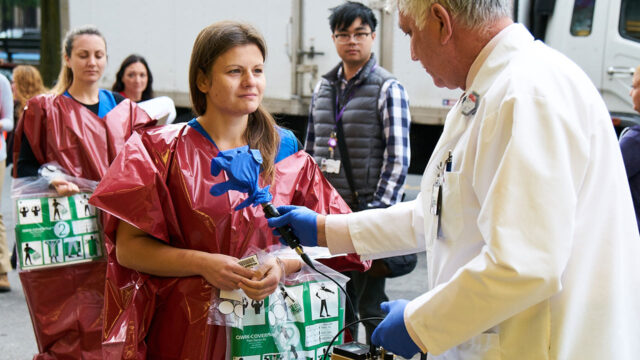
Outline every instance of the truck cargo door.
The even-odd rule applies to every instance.
[[[610,0],[610,6],[607,39],[604,51],[605,56],[602,82],[602,94],[610,111],[615,114],[634,114],[629,93],[635,68],[640,65],[640,0]]]

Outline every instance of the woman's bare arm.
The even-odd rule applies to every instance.
[[[217,288],[227,290],[237,289],[239,284],[243,278],[250,279],[256,275],[255,271],[247,269],[237,263],[238,259],[234,257],[221,254],[213,254],[197,250],[177,248],[164,243],[152,237],[143,231],[121,220],[116,233],[116,255],[118,262],[123,266],[141,272],[158,276],[171,277],[203,276],[207,281]]]

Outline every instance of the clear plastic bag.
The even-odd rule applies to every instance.
[[[265,299],[262,308],[249,319],[245,316],[242,329],[232,327],[229,332],[229,341],[228,354],[231,359],[255,360],[262,359],[272,360],[293,359],[320,359],[334,335],[344,326],[345,293],[337,285],[305,264],[300,271],[286,276],[275,292]],[[313,262],[316,268],[335,280],[344,288],[349,279],[321,263]],[[292,256],[290,250],[282,249],[271,254],[282,258]],[[339,337],[338,342],[343,341]]]
[[[16,225],[15,229],[18,258],[18,264],[21,271],[48,268],[54,266],[62,266],[104,259],[103,241],[96,209],[88,203],[89,198],[96,187],[98,182],[70,176],[64,173],[56,163],[47,163],[40,168],[40,176],[12,179],[12,195]],[[50,185],[52,178],[61,178],[77,185],[81,193],[69,196],[60,196]]]
[[[242,289],[230,291],[215,289],[212,293],[211,303],[209,308],[208,323],[214,325],[232,327],[242,329],[245,317],[248,319],[249,323],[254,323],[253,318],[260,316],[260,312],[264,305],[264,301],[257,301],[250,298],[246,295]],[[240,264],[249,269],[254,269],[262,264],[276,260],[274,256],[263,250],[253,247],[251,247],[243,258],[239,260]]]

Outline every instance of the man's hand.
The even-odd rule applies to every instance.
[[[420,351],[419,347],[416,345],[409,335],[404,322],[404,310],[409,301],[407,300],[394,300],[396,301],[385,302],[381,303],[381,309],[387,314],[384,320],[377,326],[372,335],[371,341],[374,345],[381,346],[386,350],[388,350],[407,359],[411,358]]]
[[[305,207],[301,206],[285,205],[287,206],[276,207],[281,216],[268,219],[269,227],[276,228],[287,225],[291,226],[293,232],[300,241],[301,245],[306,246],[318,246],[317,213]],[[273,230],[274,235],[280,236],[279,232],[277,230]],[[285,245],[287,245],[282,238],[279,239]]]

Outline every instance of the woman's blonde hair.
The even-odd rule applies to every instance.
[[[250,25],[232,21],[221,21],[208,26],[199,33],[195,41],[190,59],[189,76],[190,95],[193,110],[196,115],[202,115],[206,112],[207,102],[206,95],[198,89],[198,77],[201,73],[210,79],[213,65],[220,56],[234,47],[252,44],[257,46],[261,52],[264,60],[266,57],[266,45],[264,39],[256,29]],[[272,181],[275,171],[274,163],[280,140],[274,118],[260,104],[257,109],[249,115],[247,128],[244,135],[251,149],[258,149],[261,153],[263,160],[262,168],[264,176],[268,181]]]
[[[73,82],[73,74],[71,69],[65,64],[65,55],[70,59],[73,48],[73,43],[76,37],[82,35],[95,35],[100,37],[105,42],[105,52],[106,50],[106,41],[104,37],[98,29],[91,25],[87,25],[71,30],[67,33],[63,42],[61,54],[62,54],[62,58],[61,69],[56,83],[52,90],[53,93],[60,95],[64,93],[69,88]]]
[[[28,100],[37,95],[47,92],[47,89],[44,87],[42,78],[38,70],[34,66],[28,65],[19,65],[13,69],[14,97],[16,101],[15,114],[18,120],[21,116],[25,105]]]

